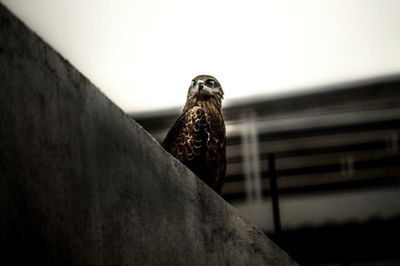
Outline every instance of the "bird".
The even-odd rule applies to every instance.
[[[222,109],[222,101],[224,93],[220,84],[217,79],[210,75],[198,75],[192,80],[188,91],[186,103],[183,108],[182,112],[168,132],[162,144],[163,148],[186,166],[218,194],[221,195],[222,187],[226,172],[226,135],[225,124]]]

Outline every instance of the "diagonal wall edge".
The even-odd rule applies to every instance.
[[[297,265],[260,231],[239,215],[237,211],[200,181],[186,168],[166,153],[154,139],[109,100],[82,75],[0,4],[0,265],[34,264],[43,265]]]

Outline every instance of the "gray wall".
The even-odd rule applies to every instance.
[[[186,168],[164,151],[153,138],[125,114],[67,62],[0,5],[0,211],[0,265],[34,264],[49,265],[276,265],[291,265],[296,264],[260,231],[240,216],[237,211],[200,181]]]

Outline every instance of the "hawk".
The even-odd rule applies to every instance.
[[[221,109],[222,99],[224,94],[220,84],[217,79],[209,75],[199,75],[193,79],[189,88],[186,103],[183,109],[182,113],[167,134],[163,142],[163,147],[176,158],[189,168],[211,188],[220,194],[226,170],[226,136],[225,125]]]

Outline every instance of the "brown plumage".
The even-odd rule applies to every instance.
[[[225,126],[221,108],[221,104],[223,97],[223,91],[219,83],[214,77],[207,75],[199,75],[193,79],[189,89],[186,103],[181,114],[168,133],[163,143],[163,147],[175,157],[189,168],[209,186],[220,194],[226,170],[226,143]]]

